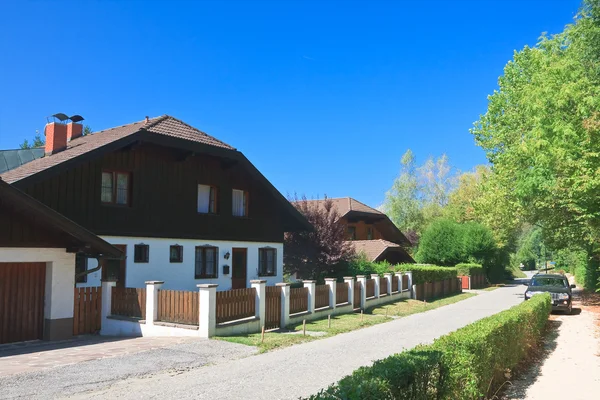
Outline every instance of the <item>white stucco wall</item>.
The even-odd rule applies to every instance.
[[[218,284],[217,290],[219,291],[231,289],[232,256],[227,260],[223,258],[228,251],[231,256],[233,248],[247,248],[247,287],[250,287],[249,281],[255,279],[263,279],[267,281],[267,285],[273,285],[283,281],[283,243],[255,242],[243,242],[208,240],[174,239],[131,237],[102,236],[108,243],[127,245],[126,276],[126,286],[140,288],[145,287],[145,281],[152,280],[164,281],[163,289],[184,290],[197,290],[196,284],[207,283]],[[194,279],[195,263],[195,246],[209,245],[219,247],[218,264],[218,279]],[[277,257],[276,276],[258,277],[258,252],[261,247],[271,247],[276,249]],[[149,244],[149,263],[134,263],[134,244]],[[183,263],[169,263],[169,254],[170,246],[175,244],[183,246]],[[78,287],[87,286],[100,286],[101,270],[89,275],[87,283],[77,285]],[[97,264],[95,259],[88,259],[88,269],[96,268]],[[223,265],[230,265],[230,270],[228,275],[223,274]]]
[[[44,309],[44,318],[51,319],[72,318],[73,314],[75,262],[75,253],[66,253],[65,249],[35,248],[0,248],[0,262],[46,262],[46,279]]]

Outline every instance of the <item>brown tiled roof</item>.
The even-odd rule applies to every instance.
[[[171,116],[162,116],[132,123],[125,125],[96,132],[93,134],[74,139],[69,142],[66,149],[55,154],[37,159],[5,173],[0,176],[5,182],[12,183],[72,159],[113,142],[143,130],[149,132],[197,142],[226,149],[235,150],[233,147]]]
[[[367,258],[371,261],[375,261],[386,249],[391,248],[404,249],[400,245],[392,242],[381,239],[376,239],[374,240],[360,240],[348,241],[354,245],[356,253],[364,252]]]
[[[335,198],[327,199],[332,201],[333,205],[337,208],[337,210],[341,217],[345,216],[348,212],[353,211],[383,215],[385,215],[380,211],[368,206],[352,198],[348,197],[342,198]],[[317,202],[321,204],[326,200],[307,200],[310,202]]]

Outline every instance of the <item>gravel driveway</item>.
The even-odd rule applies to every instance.
[[[292,399],[311,394],[343,377],[359,367],[421,343],[430,342],[435,338],[455,330],[467,324],[520,303],[523,299],[524,285],[497,289],[445,307],[325,339],[302,344],[263,354],[186,371],[156,373],[151,376],[130,377],[101,389],[97,385],[84,393],[79,393],[75,398],[99,398],[139,399],[143,398],[180,399]]]

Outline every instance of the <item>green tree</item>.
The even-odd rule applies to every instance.
[[[33,139],[32,143],[30,144],[28,140],[26,139],[20,144],[20,148],[23,149],[28,149],[42,147],[45,145],[45,141],[42,138],[40,134],[36,132],[36,134]]]
[[[500,195],[520,213],[527,221],[541,225],[547,233],[547,242],[555,248],[582,247],[588,253],[588,272],[597,277],[600,230],[600,203],[596,200],[600,189],[600,150],[597,137],[600,132],[600,6],[597,1],[586,1],[574,23],[565,27],[564,31],[554,36],[543,36],[537,45],[516,52],[499,79],[499,88],[489,98],[487,111],[476,123],[472,130],[477,142],[486,152],[488,159],[493,165],[493,181]]]
[[[434,264],[442,266],[453,266],[461,262],[467,261],[464,252],[464,234],[463,227],[459,224],[453,221],[445,219],[437,219],[430,223],[421,236],[418,250],[416,254],[416,261],[423,263]]]

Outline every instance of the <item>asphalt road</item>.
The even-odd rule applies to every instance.
[[[360,366],[369,365],[374,361],[423,343],[428,343],[441,336],[482,318],[506,309],[523,301],[524,286],[518,285],[490,291],[448,306],[360,330],[267,353],[176,372],[165,371],[148,375],[139,375],[113,382],[103,387],[98,386],[77,394],[73,398],[94,398],[145,399],[149,398],[176,399],[293,399],[312,394],[347,375]],[[97,376],[103,376],[102,365],[97,365]],[[70,381],[69,376],[64,376],[65,381]]]

